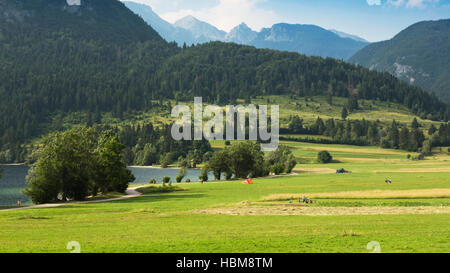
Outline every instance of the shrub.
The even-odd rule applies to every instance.
[[[150,180],[149,183],[150,184],[156,184],[156,180],[154,178]]]
[[[188,160],[182,157],[181,156],[178,160],[178,166],[181,168],[187,168],[189,167],[189,163]]]
[[[186,176],[186,168],[184,167],[180,169],[178,175],[176,177],[176,182],[179,183],[183,180],[182,179]]]
[[[332,157],[330,153],[327,151],[322,151],[318,153],[318,162],[324,164],[330,163],[332,161]]]
[[[204,154],[202,160],[203,162],[207,162],[212,158],[213,154],[212,152],[208,152]]]
[[[426,140],[423,142],[422,153],[425,155],[431,155],[432,153],[432,146],[433,148],[432,144],[430,140]]]
[[[208,170],[207,168],[203,168],[201,172],[201,175],[199,176],[199,180],[205,182],[209,181],[208,180]]]
[[[231,180],[233,175],[232,172],[225,172],[225,179],[227,180]]]
[[[163,168],[167,168],[168,166],[171,162],[171,158],[170,153],[168,153],[162,157],[160,161],[161,167]]]
[[[293,168],[294,168],[297,163],[295,158],[288,146],[282,145],[277,148],[279,149],[272,152],[267,155],[267,162],[266,162],[270,167],[271,165],[270,170],[277,175],[284,172],[287,173],[291,173]]]
[[[272,171],[275,175],[279,175],[279,174],[283,173],[284,169],[285,169],[284,165],[280,162],[273,164],[271,169]]]
[[[170,177],[166,176],[164,177],[163,178],[162,182],[165,183],[169,183],[171,179]]]

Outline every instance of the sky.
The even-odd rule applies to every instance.
[[[188,15],[192,15],[200,20],[207,22],[227,32],[244,21],[251,28],[257,31],[265,27],[270,27],[275,23],[312,24],[328,29],[334,29],[359,36],[371,42],[390,39],[403,29],[417,22],[427,20],[450,19],[450,0],[126,0],[145,4],[149,6],[164,19],[172,23]]]

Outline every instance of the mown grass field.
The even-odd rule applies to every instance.
[[[308,163],[297,165],[295,171],[297,175],[283,176],[272,178],[254,179],[254,185],[243,185],[240,181],[179,184],[180,191],[161,193],[148,191],[140,197],[114,202],[64,206],[59,208],[33,209],[0,212],[0,252],[68,252],[65,247],[69,241],[79,241],[82,252],[324,252],[369,252],[366,247],[370,241],[380,242],[382,252],[450,252],[450,199],[447,195],[450,190],[450,155],[438,153],[424,161],[407,160],[406,152],[369,147],[283,142],[291,147],[299,159],[306,158]],[[325,149],[330,151],[336,162],[325,165],[313,163],[317,152]],[[295,198],[291,204],[290,197],[296,198],[304,195],[316,202],[307,205],[301,204]],[[352,172],[347,174],[334,174],[337,168],[344,168]],[[212,145],[219,149],[224,143],[217,142]],[[392,184],[385,184],[385,178],[391,178]],[[284,198],[269,199],[275,195]]]

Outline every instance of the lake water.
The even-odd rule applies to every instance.
[[[29,167],[27,166],[1,166],[3,173],[0,182],[0,206],[17,205],[17,200],[21,200],[23,205],[30,204],[30,199],[25,195],[20,192],[25,188],[26,184],[25,180]],[[167,176],[171,177],[171,181],[175,184],[175,178],[180,170],[176,169],[145,168],[144,168],[128,168],[132,171],[136,178],[136,180],[131,184],[147,184],[152,177],[159,183],[161,182],[163,177]],[[183,180],[189,179],[193,182],[197,182],[202,170],[194,169],[189,169],[186,176]],[[213,178],[210,173],[209,179]]]

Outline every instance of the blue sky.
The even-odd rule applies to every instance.
[[[223,30],[228,31],[233,27],[243,22],[247,23],[251,28],[258,31],[264,27],[269,27],[274,24],[282,22],[304,24],[314,24],[329,29],[335,29],[360,36],[372,42],[389,39],[408,26],[420,21],[429,20],[446,19],[450,18],[450,0],[128,0],[149,5],[162,17],[172,23],[177,20],[187,15],[192,15]]]

